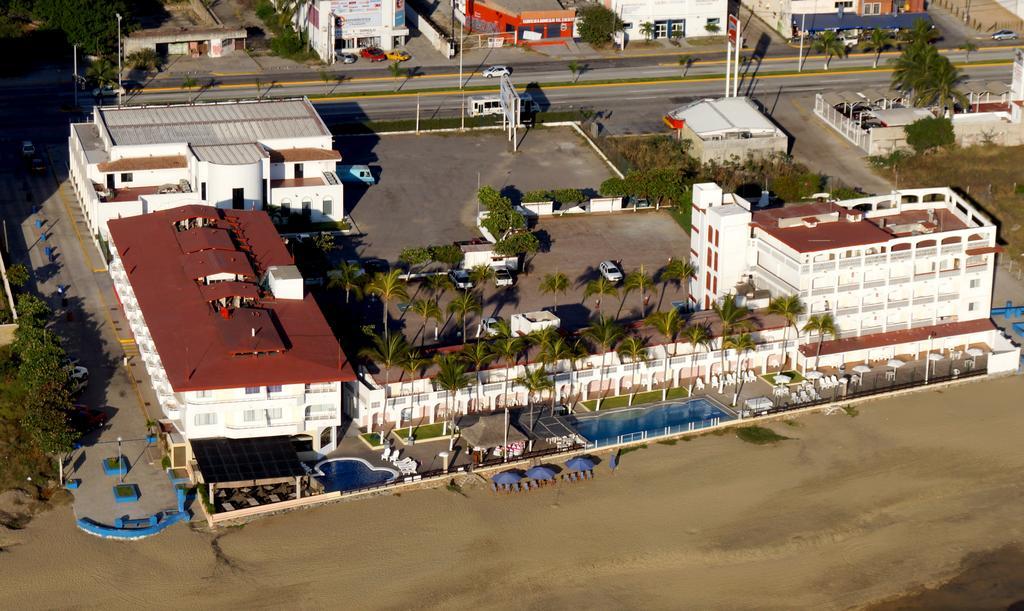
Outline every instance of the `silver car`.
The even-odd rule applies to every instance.
[[[493,78],[510,75],[512,71],[509,66],[501,65],[494,65],[496,66],[491,66],[483,70],[482,76],[486,78]]]
[[[623,281],[623,275],[622,271],[617,264],[610,260],[600,262],[599,267],[599,272],[605,279],[611,282],[617,283]]]
[[[991,35],[991,39],[999,41],[1008,40],[1014,40],[1018,38],[1018,36],[1015,32],[1011,30],[1004,29],[996,32]]]

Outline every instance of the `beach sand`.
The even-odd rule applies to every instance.
[[[792,439],[770,446],[748,445],[731,433],[667,445],[658,444],[624,455],[616,475],[600,464],[596,480],[512,496],[494,496],[483,485],[467,487],[462,494],[443,489],[409,492],[282,515],[211,533],[176,525],[156,538],[132,543],[104,541],[75,530],[68,507],[41,514],[23,530],[0,533],[0,596],[6,608],[99,607],[179,607],[504,608],[550,608],[585,605],[589,608],[831,608],[972,607],[955,578],[986,585],[984,607],[1003,608],[1024,596],[1020,546],[1024,538],[1024,434],[1024,377],[988,381],[860,405],[857,416],[816,414],[771,427]]]

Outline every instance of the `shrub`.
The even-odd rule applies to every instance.
[[[600,46],[608,44],[616,32],[622,30],[623,22],[613,11],[601,5],[595,4],[591,5],[585,5],[577,10],[578,20],[578,28],[581,39],[590,44]]]
[[[821,175],[806,170],[805,172],[795,172],[779,176],[771,181],[770,188],[778,197],[785,201],[797,201],[806,198],[819,191],[822,181]]]
[[[127,56],[126,60],[128,65],[132,68],[137,70],[156,71],[162,64],[162,57],[153,49],[142,49]]]
[[[602,196],[609,197],[623,197],[629,195],[627,180],[616,177],[611,177],[604,181],[599,187],[599,191]]]
[[[554,200],[562,204],[575,203],[581,202],[586,198],[580,189],[571,188],[569,189],[559,189],[551,193]]]
[[[432,257],[430,249],[425,247],[409,247],[404,249],[400,252],[399,261],[411,267],[422,265],[431,261]]]
[[[955,136],[952,123],[948,118],[942,117],[920,119],[904,127],[908,144],[914,149],[917,154],[922,154],[936,148],[952,146],[955,142]]]
[[[23,264],[17,263],[11,265],[7,270],[7,276],[10,285],[15,288],[21,288],[29,281],[29,273],[27,267]]]
[[[554,199],[553,193],[546,190],[535,190],[527,192],[523,195],[522,200],[524,202],[538,202],[549,201]]]
[[[429,249],[429,253],[432,260],[440,263],[444,263],[453,266],[457,265],[462,262],[463,256],[461,249],[457,246],[453,244],[445,244],[447,245],[431,246]]]

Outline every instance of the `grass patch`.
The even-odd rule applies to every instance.
[[[666,440],[661,440],[656,442],[661,445],[672,446],[676,445],[678,440],[676,439],[664,439]]]
[[[378,447],[383,445],[383,441],[380,434],[376,432],[371,433],[364,433],[359,435],[361,439],[372,447]]]
[[[842,408],[846,414],[850,417],[856,417],[859,413],[856,407],[852,405],[847,405]]]
[[[605,398],[602,402],[600,411],[604,411],[626,407],[638,407],[647,404],[661,401],[662,393],[662,389],[637,393],[633,399],[632,405],[629,404],[629,395],[622,395]],[[676,387],[668,390],[667,395],[667,399],[675,399],[686,398],[688,395],[686,388],[682,387]],[[597,400],[589,400],[581,402],[585,407],[591,411],[596,411],[597,404]]]
[[[449,437],[445,429],[445,423],[440,422],[438,423],[430,424],[413,427],[412,432],[414,440],[421,441],[445,437]],[[396,429],[395,433],[404,441],[408,435],[409,430],[408,427]]]
[[[787,384],[796,384],[804,381],[805,378],[797,371],[793,370],[781,372],[781,375],[785,375],[791,378],[791,381]],[[774,373],[764,374],[760,377],[770,384],[775,385],[775,376],[780,375],[780,373]]]
[[[777,442],[789,439],[789,437],[780,435],[768,428],[758,426],[738,427],[735,432],[738,438],[748,443],[759,445],[773,444]]]
[[[640,444],[642,445],[627,447],[623,448],[618,451],[619,456],[632,452],[637,451],[643,449],[647,449],[648,445],[646,444]]]
[[[797,420],[793,419],[787,419],[782,422],[788,426],[795,428],[799,428],[803,426],[804,425]]]

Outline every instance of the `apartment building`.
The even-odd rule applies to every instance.
[[[215,438],[237,439],[287,436],[302,455],[321,455],[335,449],[340,422],[342,385],[354,379],[354,372],[312,296],[305,292],[302,277],[266,213],[191,205],[110,221],[111,277],[167,424],[175,467],[189,460],[188,440]],[[183,452],[173,452],[175,444],[185,446]]]
[[[71,125],[69,142],[71,178],[92,233],[107,240],[107,221],[193,204],[240,210],[262,210],[271,205],[318,222],[345,218],[343,185],[334,170],[342,155],[332,148],[332,134],[306,98],[285,100],[226,102],[156,106],[96,107],[90,122]]]

